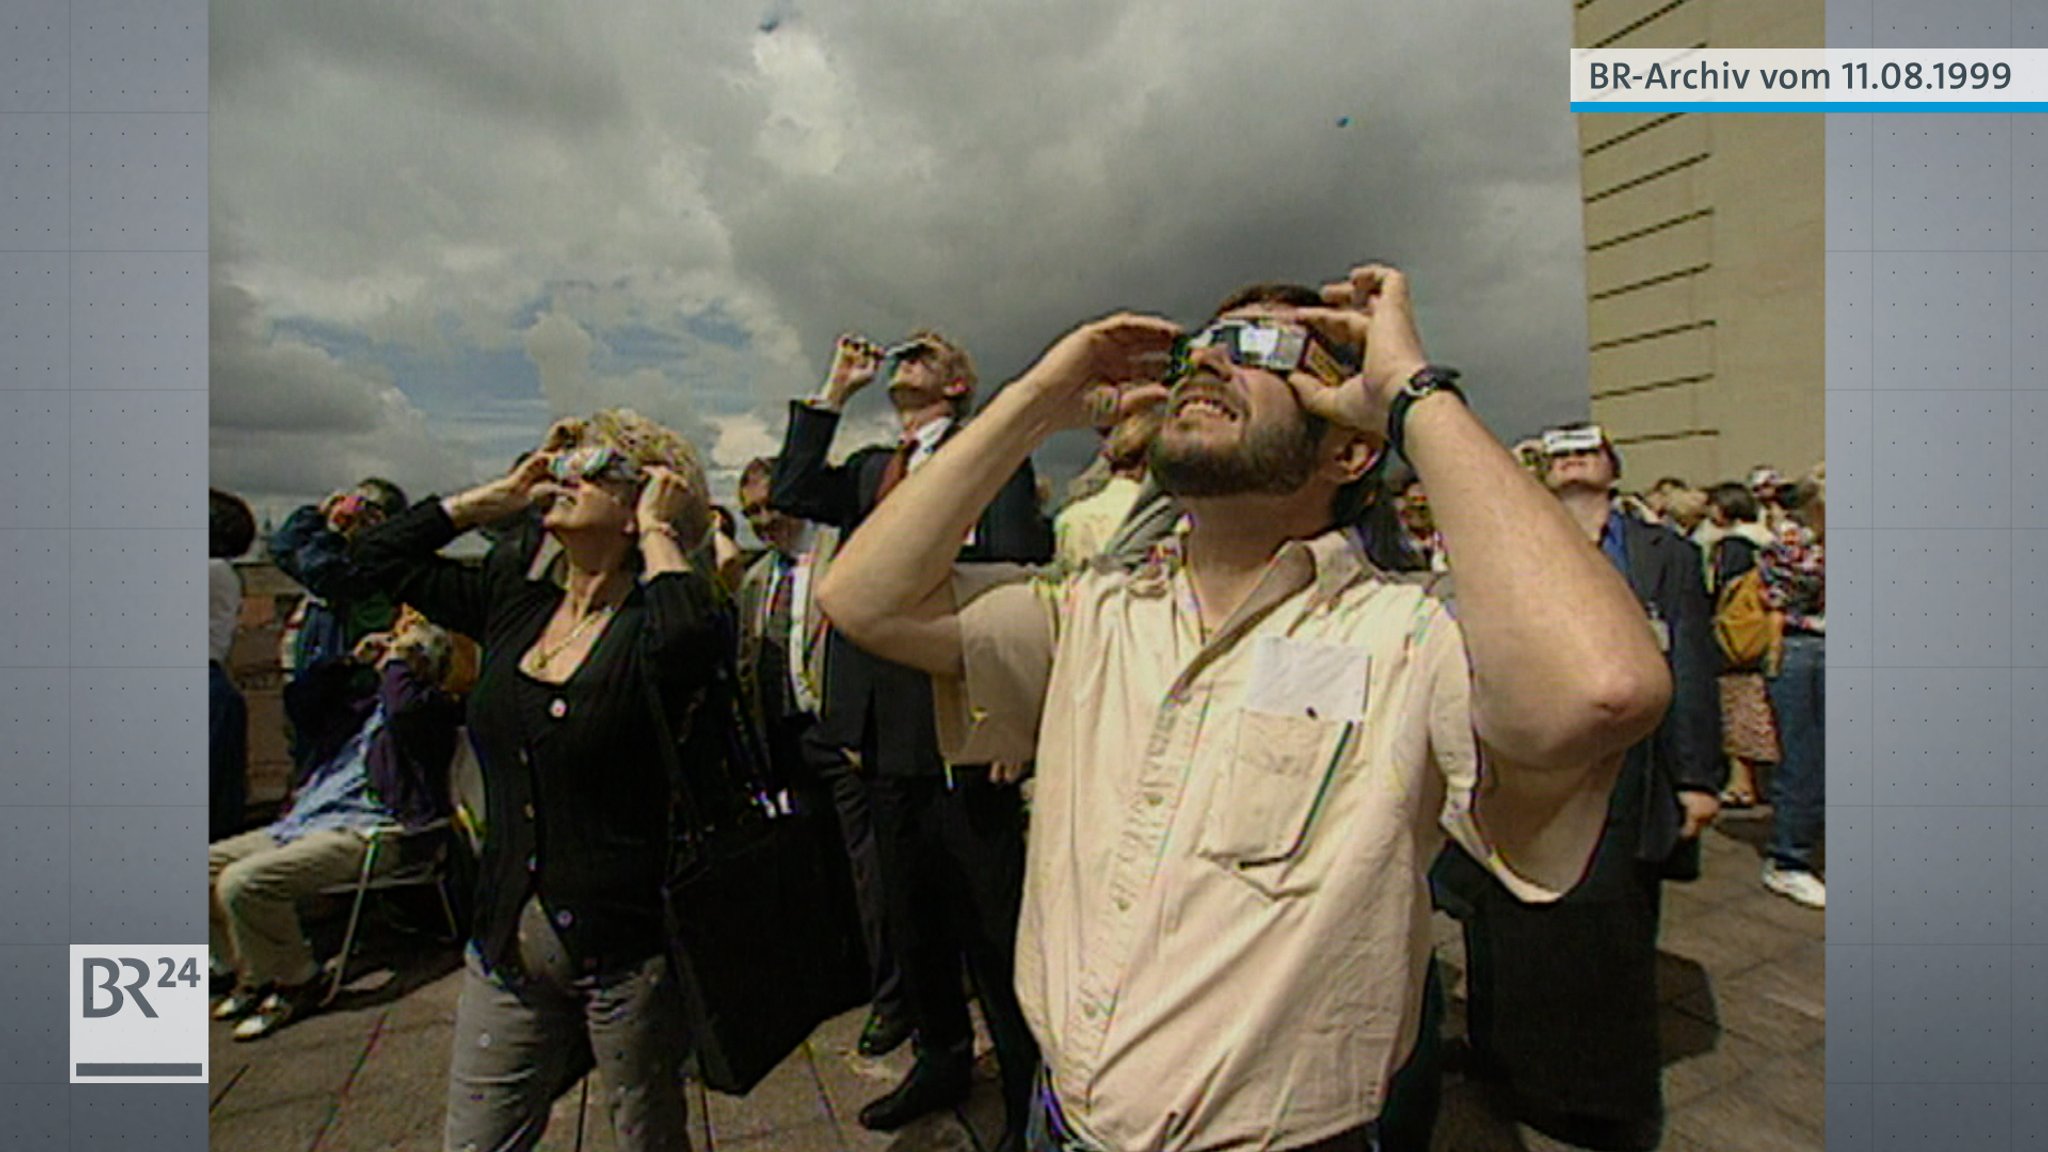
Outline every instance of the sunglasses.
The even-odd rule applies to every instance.
[[[573,479],[589,481],[611,480],[637,482],[640,478],[639,471],[608,445],[588,445],[557,454],[549,461],[549,472],[556,481],[565,483]]]
[[[1233,365],[1265,369],[1283,375],[1301,370],[1331,385],[1338,385],[1359,371],[1362,361],[1356,350],[1336,346],[1305,326],[1274,320],[1242,319],[1217,321],[1175,342],[1169,380],[1177,380],[1190,373],[1192,353],[1207,347],[1222,347]]]

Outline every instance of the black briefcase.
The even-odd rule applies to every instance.
[[[707,1088],[743,1096],[795,1051],[823,1021],[867,1002],[870,990],[850,871],[835,812],[822,790],[798,791],[771,775],[763,743],[745,708],[735,668],[729,658],[689,709],[689,722],[678,743],[661,708],[655,709],[669,761],[672,786],[670,862],[664,892],[671,959],[680,981],[700,1073]]]

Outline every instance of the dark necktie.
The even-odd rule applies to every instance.
[[[876,496],[877,505],[887,497],[907,475],[911,458],[916,446],[916,439],[906,438],[899,445],[887,463]]]

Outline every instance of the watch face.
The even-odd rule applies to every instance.
[[[1428,367],[1417,371],[1403,388],[1417,399],[1452,384],[1456,378],[1456,374],[1442,369]]]

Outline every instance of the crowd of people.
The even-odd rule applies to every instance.
[[[1457,373],[1426,357],[1401,272],[1374,264],[1327,285],[1256,284],[1232,295],[1198,328],[1128,313],[1077,326],[977,410],[974,360],[944,334],[924,330],[893,346],[842,336],[822,387],[791,405],[782,451],[741,471],[739,510],[764,550],[745,555],[686,438],[619,409],[559,422],[501,479],[409,505],[394,484],[370,479],[292,515],[269,542],[281,568],[309,589],[289,664],[294,782],[281,816],[247,829],[235,761],[241,712],[219,631],[239,598],[229,564],[254,538],[246,505],[214,491],[212,935],[220,1017],[253,1041],[317,1007],[318,972],[293,902],[363,867],[367,829],[446,820],[456,725],[464,724],[484,778],[480,857],[447,1092],[449,1149],[531,1149],[558,1094],[596,1067],[619,1148],[687,1148],[682,1075],[692,1027],[669,906],[677,786],[747,727],[782,780],[808,781],[838,819],[872,998],[857,1047],[871,1057],[913,1044],[910,1072],[859,1113],[864,1127],[889,1132],[966,1098],[975,1066],[971,995],[994,1045],[1010,1149],[1427,1149],[1435,1117],[1441,997],[1427,926],[1433,904],[1464,922],[1473,1062],[1530,1128],[1582,1148],[1653,1149],[1663,1126],[1654,970],[1660,884],[1699,874],[1698,837],[1724,804],[1751,803],[1769,765],[1778,819],[1763,883],[1818,907],[1824,480],[1619,493],[1620,452],[1597,426],[1560,427],[1511,453],[1465,407]],[[1072,426],[1101,433],[1101,455],[1049,512],[1030,459],[1049,434]],[[884,385],[902,436],[832,461],[845,405]],[[1760,614],[1764,654],[1739,661],[1727,635],[1749,636],[1738,602]],[[440,555],[471,528],[493,541],[480,565]],[[743,707],[707,708],[732,667]]]

